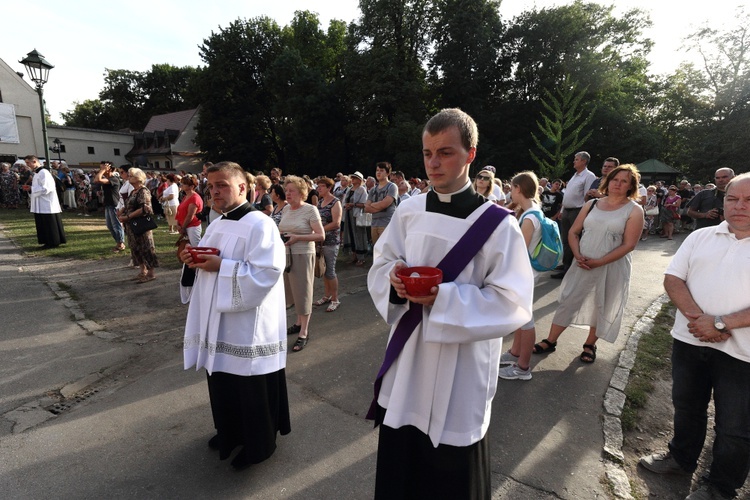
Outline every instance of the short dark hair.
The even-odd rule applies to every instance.
[[[376,169],[380,169],[384,170],[389,174],[390,174],[392,170],[392,165],[388,162],[380,162],[376,163]]]
[[[619,166],[620,164],[620,162],[618,158],[614,157],[608,157],[603,161],[606,162],[611,162],[615,164],[615,166]]]
[[[460,135],[462,144],[467,151],[478,144],[478,129],[476,123],[472,117],[458,108],[447,108],[442,110],[431,118],[426,124],[423,130],[423,134],[427,133],[433,136],[452,127],[457,127]]]
[[[269,193],[272,192],[276,194],[281,200],[286,200],[285,190],[284,189],[281,184],[273,184],[269,189]]]
[[[238,163],[229,161],[223,161],[213,165],[207,169],[206,173],[208,174],[218,172],[226,172],[230,173],[238,178],[242,180],[243,183],[247,183],[247,178],[245,174],[245,171]]]
[[[37,161],[39,160],[37,156],[33,155],[28,155],[24,157],[24,160],[30,160],[28,161],[37,160]]]

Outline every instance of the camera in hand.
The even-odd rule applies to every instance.
[[[290,240],[290,236],[289,236],[285,233],[281,233],[281,238],[284,243],[286,243]]]

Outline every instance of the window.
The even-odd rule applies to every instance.
[[[170,161],[166,160],[165,161],[165,167],[166,169],[170,169],[171,168],[171,164]]]
[[[154,161],[154,167],[155,169],[159,169],[160,168],[160,164],[159,161]]]
[[[114,148],[114,156],[120,156],[120,149],[118,148]]]
[[[95,154],[95,148],[90,146],[88,148],[87,146],[88,154],[92,155]]]
[[[64,144],[60,144],[60,152],[62,153],[66,153],[66,146]]]

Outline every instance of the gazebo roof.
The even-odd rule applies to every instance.
[[[680,175],[681,172],[666,164],[656,159],[650,159],[638,164],[637,165],[638,169],[641,174],[659,174]]]

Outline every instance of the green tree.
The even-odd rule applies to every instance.
[[[748,171],[746,145],[750,137],[748,127],[750,119],[750,16],[743,8],[737,8],[735,23],[720,31],[704,25],[686,39],[688,51],[697,51],[701,57],[702,65],[683,65],[670,79],[683,83],[684,99],[675,99],[674,91],[665,88],[662,110],[668,106],[679,119],[671,121],[675,133],[669,136],[670,153],[680,161],[680,168],[699,180],[710,180],[716,168],[727,167],[734,168],[736,172]]]
[[[470,114],[478,122],[482,146],[478,149],[477,170],[489,158],[494,156],[497,135],[495,131],[503,128],[505,118],[497,114],[498,105],[503,99],[498,84],[508,77],[511,67],[500,62],[501,45],[504,29],[498,13],[500,2],[495,0],[440,0],[435,2],[436,19],[432,27],[433,53],[429,61],[431,89],[435,96],[436,105],[431,114],[439,108],[458,107]]]
[[[203,98],[196,139],[202,150],[207,152],[209,159],[237,161],[248,170],[266,170],[270,166],[285,166],[284,151],[279,139],[276,120],[273,114],[274,98],[265,81],[265,76],[283,49],[281,28],[269,17],[258,17],[250,20],[236,20],[227,27],[211,34],[200,47],[200,56],[206,65],[198,79],[198,86]]]
[[[539,156],[530,150],[531,157],[538,166],[541,175],[550,178],[557,178],[563,175],[566,169],[566,159],[581,148],[592,134],[591,130],[581,137],[583,130],[592,119],[595,109],[588,110],[584,116],[584,110],[579,108],[580,102],[585,95],[587,89],[577,90],[577,84],[571,82],[568,76],[554,92],[545,89],[546,98],[541,101],[548,114],[542,114],[542,122],[536,122],[539,131],[543,134],[541,138],[532,132],[533,141],[541,152]]]
[[[429,35],[434,14],[433,3],[426,0],[360,0],[361,15],[359,22],[351,25],[347,39],[347,56],[344,64],[345,86],[343,96],[346,103],[348,145],[356,159],[355,167],[368,173],[373,173],[376,161],[389,161],[404,172],[415,172],[420,164],[420,131],[428,115],[427,107],[428,91],[424,62],[427,58],[430,41]]]
[[[512,19],[503,38],[502,64],[513,69],[500,84],[501,92],[506,97],[495,112],[506,119],[505,126],[497,132],[498,156],[504,163],[517,166],[529,164],[528,150],[533,148],[531,133],[535,128],[534,120],[528,119],[543,114],[544,89],[557,89],[568,75],[582,88],[587,89],[580,105],[591,110],[595,102],[597,109],[589,124],[593,132],[586,146],[596,161],[612,154],[626,161],[639,161],[654,154],[658,142],[649,122],[647,104],[650,90],[646,58],[653,43],[641,33],[652,24],[647,15],[637,9],[629,10],[620,17],[612,16],[613,7],[578,1],[568,5],[540,10],[532,9]]]
[[[66,126],[87,128],[105,130],[116,130],[115,125],[104,104],[98,98],[93,100],[86,100],[82,102],[74,102],[74,109],[67,112],[61,113]]]

